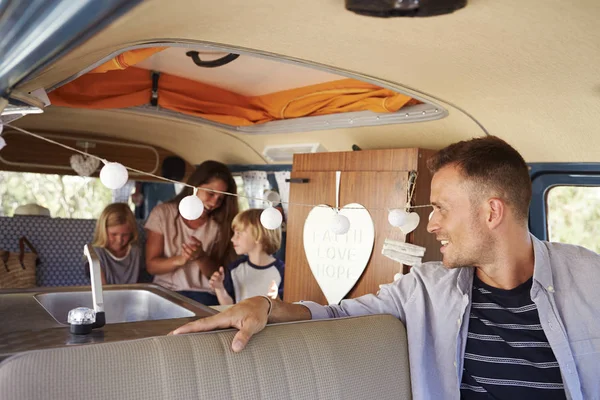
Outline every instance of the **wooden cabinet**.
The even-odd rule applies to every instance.
[[[345,298],[357,297],[369,293],[376,293],[380,284],[392,282],[394,274],[407,271],[402,265],[382,255],[381,251],[386,238],[417,244],[426,248],[423,261],[441,260],[440,245],[426,229],[429,214],[433,210],[429,207],[414,209],[422,219],[416,230],[405,237],[401,231],[388,223],[388,209],[405,207],[407,197],[407,185],[410,171],[418,172],[412,202],[413,206],[429,204],[429,198],[431,175],[426,166],[426,160],[434,151],[415,148],[328,153],[300,154],[294,156],[290,189],[290,203],[287,228],[286,267],[284,299],[288,301],[310,300],[323,304],[328,303],[312,273],[306,258],[303,242],[304,223],[311,209],[310,205],[323,204],[335,206],[336,186],[336,171],[341,171],[340,206],[351,203],[359,203],[369,210],[375,226],[375,241],[371,257],[361,277]],[[309,180],[303,184],[293,182],[301,178]]]

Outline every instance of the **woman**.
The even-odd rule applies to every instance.
[[[179,215],[178,207],[181,199],[194,193],[192,187],[186,187],[171,201],[157,206],[153,209],[145,225],[147,233],[146,248],[146,267],[149,273],[155,275],[154,283],[175,291],[206,305],[218,305],[218,300],[209,285],[209,279],[219,266],[229,262],[235,257],[230,240],[232,236],[231,223],[238,210],[237,198],[203,189],[207,189],[236,194],[237,188],[230,171],[224,164],[214,161],[204,161],[194,172],[186,182],[190,185],[198,188],[197,195],[204,203],[204,211],[198,219],[188,221]]]

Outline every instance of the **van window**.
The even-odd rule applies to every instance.
[[[580,245],[596,252],[600,252],[600,211],[600,187],[594,186],[554,186],[547,193],[547,214],[548,236],[550,241]]]
[[[13,216],[16,208],[22,205],[34,203],[46,208],[50,211],[51,217],[83,219],[97,219],[105,206],[113,202],[113,191],[105,187],[98,178],[51,174],[27,173],[0,171],[0,214],[6,216]],[[127,200],[133,211],[134,206],[129,195],[126,195]],[[132,186],[127,186],[132,190]]]
[[[250,208],[249,206],[249,202],[247,196],[247,194],[244,188],[244,183],[243,179],[241,175],[234,174],[233,176],[237,186],[238,202],[239,212],[244,211]]]

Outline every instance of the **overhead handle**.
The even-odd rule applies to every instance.
[[[186,56],[190,57],[197,66],[207,68],[214,68],[222,66],[227,64],[235,60],[240,56],[237,54],[231,53],[221,58],[214,60],[209,61],[205,61],[201,60],[198,51],[187,51]]]

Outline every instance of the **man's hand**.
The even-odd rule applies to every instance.
[[[233,339],[232,348],[233,352],[238,352],[244,349],[252,336],[257,333],[263,330],[267,323],[268,317],[269,302],[263,297],[253,297],[243,301],[221,313],[213,316],[194,321],[180,327],[169,333],[169,335],[174,335],[195,332],[202,332],[233,327],[239,329]]]
[[[222,265],[217,272],[216,270],[211,277],[209,283],[209,287],[213,290],[224,290],[224,284],[223,286],[224,277],[225,273]]]

